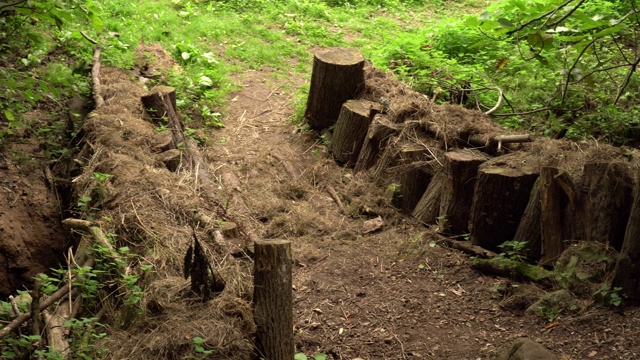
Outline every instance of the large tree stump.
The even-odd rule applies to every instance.
[[[382,150],[383,151],[390,136],[398,132],[399,131],[399,127],[389,121],[388,117],[383,114],[376,114],[368,130],[353,170],[354,174],[364,170],[367,170],[375,164]]]
[[[331,48],[319,51],[315,54],[310,87],[305,116],[310,127],[315,130],[331,127],[337,120],[343,103],[350,99],[355,99],[364,86],[364,57],[355,49]]]
[[[623,244],[614,272],[614,277],[612,283],[612,287],[618,287],[622,288],[622,294],[626,295],[629,299],[636,303],[640,301],[640,220],[640,189],[640,176],[637,176],[630,213],[632,221],[628,221]]]
[[[517,242],[522,242],[526,243],[525,252],[523,255],[532,260],[539,260],[541,255],[541,228],[540,221],[541,217],[540,180],[537,180],[531,192],[530,197],[513,240]]]
[[[591,162],[585,164],[584,169],[583,183],[581,188],[585,190],[582,194],[584,209],[585,240],[590,241],[596,241],[612,245],[617,251],[621,250],[632,202],[633,182],[630,172],[628,163],[614,162]]]
[[[439,215],[441,196],[441,191],[445,178],[444,171],[438,171],[431,180],[422,197],[413,210],[412,215],[414,218],[426,225],[435,224],[436,220]]]
[[[293,359],[294,353],[293,318],[292,273],[291,245],[290,241],[280,240],[273,240],[265,241],[259,240],[255,242],[254,281],[254,316],[256,323],[256,346],[259,357],[270,360]]]
[[[352,166],[356,164],[361,149],[372,119],[372,110],[375,103],[365,100],[349,100],[343,104],[333,135],[330,149],[336,161],[341,164]]]
[[[537,159],[526,154],[514,153],[489,160],[479,167],[471,210],[470,223],[469,223],[472,243],[497,252],[498,246],[507,241],[513,240],[523,213],[528,203],[531,190],[538,176],[538,168]]]
[[[478,168],[482,163],[488,160],[488,156],[476,150],[453,150],[445,154],[443,165],[444,178],[439,213],[447,220],[442,222],[441,231],[447,232],[451,234],[465,234],[469,233],[468,225],[469,223],[469,215],[471,207]]]
[[[169,116],[169,111],[163,102],[163,98],[167,98],[173,109],[177,109],[176,102],[176,89],[169,86],[158,86],[154,88],[147,94],[141,97],[141,101],[155,124],[167,123]]]

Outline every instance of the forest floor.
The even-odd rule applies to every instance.
[[[491,359],[504,352],[516,338],[527,337],[539,342],[563,359],[630,359],[640,355],[636,329],[640,320],[640,309],[632,308],[623,312],[594,307],[575,315],[563,314],[552,321],[501,306],[509,287],[519,286],[505,279],[486,276],[470,268],[469,256],[437,244],[438,235],[396,211],[384,196],[385,187],[364,176],[353,177],[351,170],[336,165],[327,153],[326,146],[313,135],[296,131],[290,120],[294,113],[291,94],[282,90],[283,80],[275,80],[268,71],[251,71],[238,78],[243,85],[241,90],[233,95],[222,130],[213,133],[214,145],[209,149],[221,157],[220,162],[240,175],[244,196],[263,237],[292,239],[295,263],[294,288],[296,344],[299,350],[308,354],[316,352],[329,354],[338,359]],[[380,231],[368,233],[367,222],[380,215],[385,223]],[[346,209],[345,215],[327,191],[331,187],[339,194]],[[282,161],[294,165],[301,175],[297,178],[286,172]],[[285,83],[293,89],[301,85],[303,81],[292,74]]]
[[[630,308],[616,311],[591,305],[576,314],[551,314],[546,318],[525,314],[524,310],[505,306],[504,300],[512,289],[529,285],[484,275],[472,269],[468,256],[438,244],[439,235],[397,211],[385,196],[385,185],[375,181],[365,174],[353,176],[350,169],[338,166],[328,154],[326,146],[316,135],[298,128],[291,120],[295,113],[293,94],[306,81],[293,73],[284,79],[275,77],[268,69],[244,72],[235,79],[242,87],[230,96],[224,120],[225,128],[205,133],[211,142],[201,149],[207,159],[216,159],[209,165],[216,177],[224,173],[236,173],[240,181],[240,193],[249,211],[242,216],[244,224],[262,238],[279,238],[293,241],[294,322],[297,350],[306,354],[325,353],[336,359],[493,359],[504,352],[515,339],[525,337],[538,341],[562,359],[630,359],[640,357],[640,343],[637,330],[640,322],[640,308]],[[56,224],[54,214],[42,215],[45,203],[56,206],[45,183],[45,175],[37,171],[29,171],[13,156],[5,155],[1,164],[4,197],[0,209],[0,233],[20,222],[23,231],[32,230],[41,236],[47,233],[30,220],[39,216]],[[14,144],[4,154],[11,154],[21,149],[37,156],[39,148],[26,149],[24,144]],[[331,196],[330,191],[337,193],[344,206],[344,211]],[[374,220],[382,220],[375,229],[370,227]],[[40,197],[38,208],[31,203]]]

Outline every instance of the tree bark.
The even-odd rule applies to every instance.
[[[343,105],[336,124],[331,144],[331,152],[337,162],[349,166],[354,166],[356,163],[370,124],[372,119],[372,109],[375,103],[365,100],[348,100]]]
[[[563,209],[566,199],[562,197],[562,193],[559,184],[555,181],[555,177],[560,171],[554,167],[542,167],[540,174],[540,203],[541,215],[540,222],[541,244],[541,259],[540,263],[543,265],[553,265],[564,250],[564,240]]]
[[[391,135],[398,132],[399,128],[389,121],[387,116],[382,114],[377,114],[373,119],[372,123],[369,128],[366,135],[353,171],[355,174],[361,171],[370,169],[377,161],[381,151],[383,151],[387,141]]]
[[[441,191],[440,211],[439,214],[445,216],[446,220],[440,230],[452,234],[465,234],[469,233],[469,215],[471,207],[478,168],[483,163],[489,159],[486,155],[476,150],[455,150],[445,153],[443,164],[444,179]]]
[[[141,100],[145,108],[149,114],[152,120],[156,124],[162,124],[168,122],[169,118],[169,109],[167,109],[162,98],[167,98],[173,109],[177,109],[176,100],[176,89],[169,86],[158,86],[154,88],[147,94],[141,97]]]
[[[420,166],[406,170],[400,176],[400,193],[399,206],[405,214],[411,214],[419,202],[431,181],[433,174],[432,165],[428,162],[419,162]]]
[[[332,48],[319,51],[315,53],[310,87],[305,116],[311,129],[318,130],[330,127],[336,123],[343,103],[350,99],[355,99],[357,95],[364,87],[364,58],[358,51],[351,49]]]
[[[256,348],[258,352],[258,356],[268,360],[293,359],[294,355],[293,319],[292,272],[291,247],[290,241],[280,240],[272,240],[268,241],[258,240],[255,244],[254,279],[254,315],[257,327],[256,334]]]
[[[513,240],[517,242],[526,242],[526,253],[523,255],[532,260],[539,260],[541,256],[541,216],[540,179],[534,185],[529,198],[529,201],[526,207]]]
[[[634,190],[633,201],[630,213],[630,219],[634,219],[634,221],[628,221],[623,244],[614,272],[614,277],[612,283],[612,287],[620,287],[622,294],[626,295],[629,299],[636,303],[640,301],[640,222],[636,220],[640,219],[640,176],[637,176]]]
[[[630,212],[633,189],[631,175],[627,164],[618,162],[592,162],[585,164],[583,182],[581,188],[587,191],[583,193],[585,216],[584,220],[585,228],[585,237],[587,241],[596,241],[609,244],[619,252],[621,249]]]
[[[431,180],[422,197],[415,207],[412,213],[412,216],[424,224],[435,224],[436,219],[439,215],[441,192],[445,178],[443,171],[438,171]]]
[[[516,153],[512,155],[507,155],[487,161],[479,167],[471,210],[470,225],[471,239],[473,243],[493,251],[498,251],[498,246],[507,241],[513,240],[523,213],[529,201],[530,192],[538,176],[538,169],[537,159],[525,154]]]

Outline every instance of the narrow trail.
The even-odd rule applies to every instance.
[[[292,240],[294,255],[294,321],[297,350],[306,354],[325,353],[337,359],[494,359],[518,337],[537,339],[564,359],[583,359],[595,348],[592,339],[606,337],[612,343],[618,344],[598,353],[598,358],[624,358],[632,353],[622,343],[634,340],[613,337],[609,327],[621,320],[621,316],[595,310],[571,319],[563,319],[558,326],[546,330],[544,320],[534,316],[525,316],[522,310],[505,310],[500,305],[502,290],[512,286],[508,281],[484,276],[470,268],[470,261],[462,254],[435,244],[436,235],[398,213],[384,198],[382,186],[376,185],[366,176],[353,177],[350,170],[339,167],[328,156],[324,145],[312,135],[296,131],[290,120],[294,114],[292,92],[305,81],[292,75],[285,80],[278,80],[268,71],[250,71],[236,79],[243,84],[241,90],[231,95],[224,129],[213,133],[209,155],[223,164],[216,172],[222,174],[232,172],[240,179],[241,195],[247,206],[247,211],[239,214],[243,224],[261,238],[278,238]],[[366,221],[382,216],[385,224],[380,231],[365,233]],[[331,187],[339,195],[346,210],[345,215],[327,191]],[[630,321],[638,322],[635,311]]]

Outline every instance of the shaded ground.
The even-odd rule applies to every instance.
[[[39,142],[25,132],[20,139],[6,147],[0,154],[0,298],[13,294],[15,289],[25,290],[31,288],[32,278],[38,274],[46,272],[52,267],[56,267],[63,258],[68,243],[60,222],[61,218],[61,204],[52,187],[50,173],[48,180],[41,161],[44,157]],[[42,118],[47,115],[41,113],[33,115]]]
[[[295,131],[289,120],[293,114],[290,95],[281,90],[284,83],[295,88],[302,82],[291,76],[287,82],[274,80],[268,72],[249,72],[239,79],[244,85],[241,91],[234,95],[225,122],[227,128],[213,133],[216,144],[210,149],[223,157],[224,171],[235,171],[241,179],[244,197],[251,210],[252,225],[262,237],[292,239],[294,246],[295,331],[298,349],[310,355],[315,352],[327,353],[338,359],[395,359],[418,358],[445,359],[493,359],[517,337],[527,337],[539,341],[563,359],[626,359],[636,357],[640,350],[634,331],[640,321],[637,308],[622,313],[592,307],[577,315],[561,315],[550,328],[548,321],[534,315],[524,315],[524,310],[506,310],[499,306],[504,296],[500,290],[512,286],[507,280],[484,276],[469,268],[470,260],[459,252],[435,245],[436,235],[396,213],[383,197],[382,189],[365,177],[352,178],[350,170],[338,167],[327,157],[325,147],[312,136]],[[364,222],[379,215],[383,217],[385,225],[381,233],[363,234]],[[348,214],[344,215],[327,191],[332,186],[341,197]],[[300,177],[285,170],[282,159],[300,171]]]
[[[201,149],[213,175],[220,186],[215,196],[225,207],[244,228],[262,238],[292,239],[294,252],[294,322],[298,350],[309,355],[315,352],[330,354],[334,359],[493,359],[517,337],[536,339],[563,359],[631,359],[640,353],[636,330],[639,321],[637,308],[627,309],[624,313],[592,307],[576,315],[561,314],[553,319],[524,314],[522,309],[504,306],[505,295],[524,285],[482,275],[470,268],[470,260],[459,252],[436,245],[437,235],[398,213],[383,194],[386,185],[337,166],[327,154],[326,147],[316,136],[297,129],[290,121],[294,113],[292,94],[305,81],[291,73],[284,81],[267,70],[247,72],[235,79],[244,86],[230,97],[223,130],[207,131],[211,144]],[[225,315],[235,316],[250,334],[249,313],[250,290],[242,287],[249,283],[248,276],[249,262],[226,257],[216,265],[226,269],[228,284],[227,298],[196,305],[184,295],[187,284],[180,275],[182,255],[191,241],[186,209],[201,208],[214,215],[218,206],[189,182],[152,160],[122,145],[119,136],[129,146],[149,147],[158,135],[150,124],[137,117],[140,128],[125,127],[110,119],[106,110],[102,122],[93,125],[106,140],[113,141],[115,160],[106,160],[92,170],[115,174],[115,178],[103,186],[125,202],[116,206],[105,201],[103,210],[124,214],[117,230],[137,241],[153,241],[147,259],[168,275],[149,286],[146,315],[130,329],[111,329],[119,352],[130,355],[146,346],[179,358],[181,349],[190,347],[193,336],[207,337],[205,331],[217,317],[220,305],[235,304],[237,309],[225,309]],[[12,251],[16,258],[34,256],[23,249],[43,251],[37,258],[51,259],[53,249],[29,242],[46,234],[54,237],[59,231],[53,195],[49,193],[37,167],[30,167],[6,156],[0,161],[3,201],[0,211],[0,231],[4,253]],[[112,72],[111,82],[128,89],[129,75]],[[42,261],[43,269],[11,268],[26,278],[53,265]],[[379,217],[384,221],[381,231],[368,232],[366,222]],[[142,112],[135,90],[124,108]],[[220,179],[229,174],[236,174],[240,182],[232,189]],[[229,200],[232,192],[239,192],[247,208]],[[26,153],[38,154],[36,145],[19,144]],[[345,207],[343,212],[328,191],[335,190]],[[115,185],[145,182],[140,190]],[[187,326],[189,333],[175,333],[176,326]],[[121,173],[116,168],[124,163],[129,170]],[[169,229],[167,219],[180,223]],[[222,326],[217,331],[225,334],[232,331]],[[133,160],[147,161],[142,168]],[[12,238],[3,233],[12,228]],[[242,343],[242,349],[250,348],[250,344]],[[187,194],[183,200],[175,195]]]

